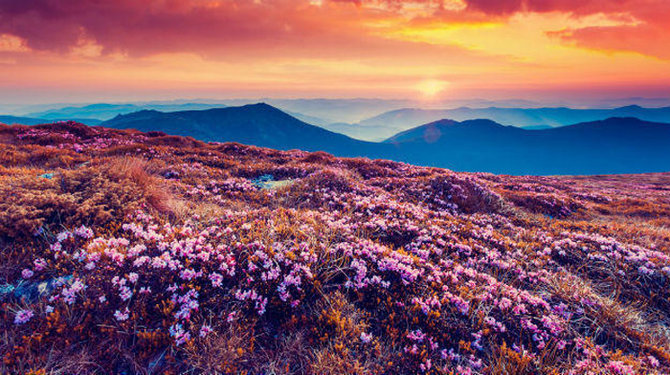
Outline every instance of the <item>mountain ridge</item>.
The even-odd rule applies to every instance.
[[[101,124],[107,127],[123,129],[132,128],[142,131],[162,131],[169,134],[189,136],[208,142],[236,142],[281,150],[298,149],[309,151],[324,151],[337,156],[389,159],[413,164],[447,168],[459,171],[478,171],[522,175],[629,173],[658,172],[670,170],[670,150],[667,145],[670,141],[670,125],[645,121],[634,118],[621,117],[548,129],[529,130],[502,124],[486,119],[467,120],[460,122],[446,119],[426,124],[398,133],[382,142],[369,142],[357,140],[304,122],[268,104],[257,104],[198,111],[164,112],[146,110],[118,116]]]

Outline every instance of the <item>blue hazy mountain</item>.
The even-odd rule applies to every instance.
[[[633,118],[611,118],[605,120],[581,123],[552,129],[532,130],[498,124],[490,120],[471,120],[460,122],[449,120],[440,120],[399,133],[384,142],[395,146],[404,161],[414,164],[444,167],[461,171],[482,171],[506,174],[593,174],[632,173],[670,171],[670,124],[649,122]]]
[[[0,115],[0,123],[11,125],[15,124],[30,125],[35,125],[49,123],[61,120],[61,118],[49,119],[42,118],[24,117],[5,115]],[[83,118],[67,118],[70,120],[85,124],[90,126],[94,126],[99,125],[102,121],[97,119]]]
[[[361,141],[303,122],[276,108],[266,104],[259,104],[194,111],[164,112],[145,110],[116,117],[103,123],[102,126],[123,129],[133,128],[142,131],[162,131],[168,134],[190,136],[204,141],[235,142],[283,150],[298,149],[309,151],[324,151],[343,156],[355,156],[383,154],[382,149],[392,149],[387,145]]]
[[[338,156],[359,156],[397,160],[419,165],[442,167],[460,171],[480,171],[509,174],[592,174],[670,171],[670,124],[649,122],[633,118],[615,118],[554,128],[531,130],[505,125],[489,120],[470,120],[464,121],[440,120],[401,132],[381,143],[360,141],[301,121],[278,109],[266,104],[251,105],[196,111],[164,112],[146,110],[118,116],[101,125],[114,128],[132,128],[143,131],[162,131],[169,134],[190,136],[204,141],[235,142],[284,150],[295,149],[310,151],[325,151]]]
[[[520,127],[556,127],[583,122],[595,121],[615,117],[632,117],[647,121],[658,122],[670,122],[670,107],[654,108],[646,108],[635,105],[609,109],[576,109],[563,107],[551,108],[503,108],[499,107],[477,108],[463,107],[452,109],[423,109],[409,108],[390,111],[362,121],[358,124],[362,126],[385,127],[397,130],[405,130],[413,127],[447,118],[458,121],[477,119],[489,119],[502,124]]]
[[[60,119],[90,118],[94,119],[107,120],[121,114],[131,113],[143,110],[174,111],[197,110],[225,107],[223,104],[199,103],[166,103],[156,104],[150,103],[130,104],[118,104],[99,103],[83,106],[73,106],[47,110],[39,112],[34,112],[29,114],[30,117],[34,117],[53,120]]]
[[[34,125],[46,123],[50,121],[43,119],[27,117],[22,117],[6,115],[0,115],[0,123],[11,125],[17,124],[28,125]]]

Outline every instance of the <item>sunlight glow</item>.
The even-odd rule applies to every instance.
[[[435,97],[442,92],[448,87],[449,83],[445,81],[433,79],[422,81],[416,85],[416,89],[426,98],[430,99]]]

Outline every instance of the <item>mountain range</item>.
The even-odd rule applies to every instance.
[[[51,119],[43,118],[24,117],[20,116],[0,115],[0,123],[9,124],[35,125],[40,124],[57,121],[63,120],[67,120],[74,121],[85,124],[91,126],[99,125],[103,121],[96,119],[85,118],[69,117],[59,117]]]
[[[428,123],[447,118],[458,121],[463,121],[475,119],[488,119],[502,124],[536,130],[563,126],[583,122],[596,121],[614,117],[632,117],[647,121],[658,122],[670,122],[670,107],[652,108],[646,108],[634,105],[609,109],[576,109],[563,107],[529,108],[505,108],[499,107],[477,108],[463,107],[452,109],[428,109],[408,108],[389,111],[359,122],[356,127],[346,129],[343,133],[354,136],[359,135],[361,139],[368,139],[372,136],[378,136],[389,137],[398,132]]]
[[[136,129],[142,131],[162,131],[168,134],[190,136],[204,141],[235,142],[283,150],[298,149],[309,151],[324,151],[343,156],[379,155],[382,149],[391,149],[387,145],[357,140],[304,122],[270,105],[260,103],[246,106],[220,108],[197,111],[163,112],[148,110],[118,116],[101,124],[106,127],[122,129]]]
[[[504,126],[490,120],[471,120],[460,122],[449,120],[442,120],[411,129],[393,136],[384,143],[396,145],[402,160],[413,164],[438,166],[461,171],[484,171],[493,173],[542,175],[553,174],[599,174],[657,172],[670,170],[670,124],[649,122],[633,118],[611,118],[605,120],[575,124],[558,128],[539,130],[528,130],[511,126]]]
[[[283,150],[296,149],[308,151],[324,151],[338,156],[389,159],[420,165],[442,167],[458,171],[478,171],[522,175],[636,173],[670,171],[670,125],[662,122],[641,120],[634,117],[615,117],[552,128],[528,129],[501,124],[492,120],[477,119],[473,120],[442,119],[401,131],[379,142],[363,141],[344,135],[345,131],[333,131],[310,124],[268,104],[260,103],[243,106],[167,112],[147,109],[117,116],[104,122],[83,119],[78,122],[112,128],[146,131],[162,131],[168,134],[188,136],[208,142],[235,142]],[[587,118],[596,114],[635,114],[662,119],[670,108],[651,109],[633,106],[608,110],[581,110],[544,108],[523,110],[496,108],[494,112],[519,116],[529,123],[531,116],[567,120],[571,113],[578,113]],[[32,125],[51,121],[43,118],[1,116],[0,122]],[[357,126],[381,133],[383,126],[368,121],[366,125],[335,124],[335,128],[345,129]],[[403,111],[395,113],[425,115],[426,111]],[[178,105],[190,106],[187,102]]]
[[[481,171],[510,174],[592,174],[670,171],[670,125],[627,117],[620,117],[548,129],[530,130],[500,124],[490,120],[442,120],[426,124],[397,134],[382,142],[364,142],[303,122],[276,108],[263,103],[251,105],[196,111],[186,111],[166,113],[157,111],[144,111],[118,116],[100,125],[107,127],[146,131],[159,130],[170,134],[191,136],[205,141],[236,142],[284,150],[295,149],[310,151],[325,151],[338,156],[359,156],[397,160],[414,164],[448,168],[459,171]]]
[[[166,112],[193,110],[200,110],[225,107],[225,105],[217,103],[213,104],[209,103],[182,103],[156,104],[152,103],[140,104],[119,104],[98,103],[84,106],[74,106],[52,109],[30,113],[29,117],[51,120],[80,118],[89,119],[93,119],[99,122],[110,119],[120,114],[130,113],[145,110],[156,110]]]

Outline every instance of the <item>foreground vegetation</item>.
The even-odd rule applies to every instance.
[[[670,371],[670,174],[579,177],[520,177],[459,173],[386,161],[336,158],[324,153],[283,152],[235,144],[209,144],[157,132],[145,133],[86,127],[72,122],[47,125],[0,127],[0,312],[2,373],[64,374],[105,373],[390,374],[664,374]]]

